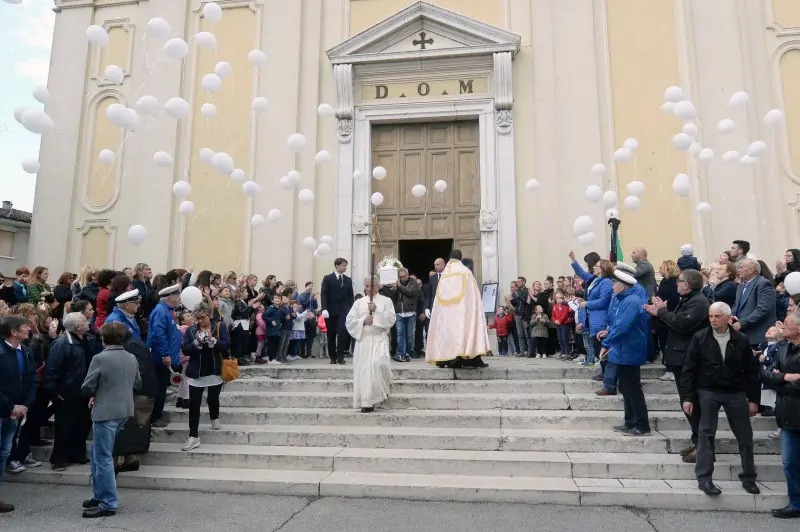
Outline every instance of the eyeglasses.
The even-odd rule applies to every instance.
[[[687,283],[687,281],[683,279],[680,279],[680,278],[676,281],[679,283]]]

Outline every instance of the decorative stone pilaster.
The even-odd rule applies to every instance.
[[[479,227],[481,232],[490,232],[497,231],[497,225],[498,219],[496,210],[481,210],[480,213],[479,223]]]
[[[358,214],[354,214],[352,217],[351,229],[353,235],[369,235],[371,230],[371,224],[369,215]]]
[[[500,52],[493,54],[494,66],[493,84],[494,90],[495,121],[498,133],[502,135],[509,135],[513,128],[513,117],[512,62],[513,56],[511,52]]]
[[[354,105],[352,64],[340,64],[334,66],[334,77],[336,93],[336,100],[335,115],[337,119],[337,135],[341,143],[349,143],[352,141],[353,129],[353,119]]]

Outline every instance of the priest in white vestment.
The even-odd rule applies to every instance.
[[[462,256],[460,250],[454,250],[439,280],[432,310],[428,333],[426,351],[426,361],[441,367],[487,367],[480,357],[490,353],[489,337],[479,288],[471,270],[461,262]]]
[[[361,413],[372,412],[375,406],[388,399],[392,381],[389,333],[396,320],[395,310],[392,300],[378,293],[379,286],[376,280],[368,277],[365,281],[365,290],[366,296],[356,301],[351,308],[346,319],[346,329],[356,341],[353,357],[354,385],[354,408],[361,408]],[[370,301],[370,293],[374,299]]]

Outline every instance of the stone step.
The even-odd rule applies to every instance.
[[[202,442],[211,444],[234,445],[383,448],[400,449],[421,449],[493,451],[535,451],[558,452],[567,449],[573,452],[652,453],[678,452],[688,445],[688,432],[682,431],[654,432],[651,436],[631,437],[607,430],[591,431],[558,430],[496,429],[360,426],[362,427],[301,425],[224,425],[221,431],[213,431],[206,425],[201,425],[199,434]],[[165,428],[153,430],[153,442],[182,443],[188,438],[188,425],[172,423]],[[755,452],[759,454],[778,454],[780,441],[768,439],[768,432],[755,432]],[[739,449],[731,432],[718,431],[715,451],[721,454],[735,454]]]
[[[405,394],[418,393],[493,393],[557,393],[580,394],[592,393],[601,388],[601,384],[588,379],[536,380],[499,380],[478,381],[448,380],[416,380],[408,379],[393,382],[392,392]],[[225,392],[320,392],[353,393],[353,379],[333,379],[329,380],[311,379],[276,379],[264,377],[253,377],[232,382],[225,386]],[[642,380],[644,394],[676,394],[675,383],[656,379]]]
[[[493,409],[528,410],[623,410],[622,396],[598,396],[593,393],[587,394],[538,393],[532,394],[495,393],[491,394],[437,394],[392,394],[389,405],[393,408],[409,408],[447,410],[486,410]],[[353,406],[353,396],[349,393],[324,392],[222,392],[220,399],[221,406],[230,407],[285,407],[308,408],[347,408]],[[646,397],[648,409],[654,411],[672,411],[680,409],[677,394],[652,394]]]
[[[220,413],[220,420],[225,424],[248,425],[313,425],[336,426],[400,426],[474,428],[498,428],[502,425],[506,428],[529,429],[544,429],[603,430],[621,424],[624,414],[620,411],[541,410],[434,410],[404,409],[378,410],[367,415],[350,408],[337,409],[242,407],[222,407]],[[655,430],[670,430],[679,431],[688,430],[689,426],[683,413],[678,411],[650,411],[651,427]],[[774,417],[757,416],[750,419],[755,431],[773,431],[777,428]],[[188,410],[168,406],[167,410],[173,421],[179,423],[188,423]],[[727,419],[724,414],[719,417],[719,430],[729,430]],[[201,420],[207,420],[208,409],[203,408]]]
[[[779,483],[761,482],[762,494],[754,496],[746,493],[736,481],[718,481],[723,494],[712,499],[698,491],[694,480],[665,480],[517,477],[344,472],[157,466],[143,466],[139,471],[120,475],[116,480],[120,488],[177,489],[207,492],[252,493],[302,496],[369,497],[472,502],[500,502],[543,503],[590,506],[617,506],[623,503],[627,506],[650,509],[713,510],[764,512],[787,505],[786,486]],[[18,476],[7,479],[13,482],[34,482],[83,486],[89,486],[89,466],[80,466],[58,473],[46,468],[35,469]]]
[[[683,463],[679,455],[673,454],[594,453],[428,450],[406,449],[378,449],[331,447],[298,447],[204,444],[190,452],[182,452],[180,443],[152,443],[149,453],[139,457],[141,465],[161,466],[231,468],[419,474],[449,474],[483,476],[587,478],[685,479],[695,479],[694,465]],[[780,456],[762,455],[757,458],[758,478],[765,481],[785,482]],[[738,455],[718,455],[713,478],[717,480],[736,480],[741,469]],[[45,462],[49,456],[50,448],[34,448],[34,457]]]

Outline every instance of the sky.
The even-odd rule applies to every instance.
[[[38,103],[31,95],[32,89],[38,85],[47,83],[54,22],[53,0],[22,0],[22,4],[16,5],[0,0],[0,149],[0,201],[11,200],[17,209],[32,211],[33,206],[36,176],[23,172],[21,164],[24,159],[38,159],[40,136],[27,131],[14,119],[13,112],[18,107],[42,108],[42,104]]]

